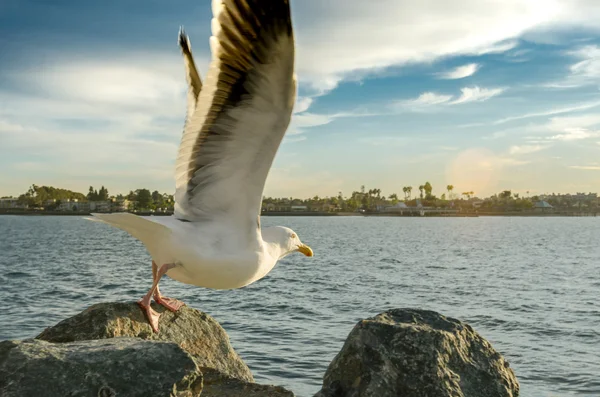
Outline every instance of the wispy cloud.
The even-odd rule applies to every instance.
[[[472,102],[480,102],[485,101],[495,96],[502,94],[507,88],[481,88],[477,86],[473,87],[466,87],[461,89],[461,96],[455,100],[450,103],[453,104],[460,104]]]
[[[569,53],[579,59],[580,61],[570,66],[570,71],[574,79],[580,78],[581,79],[591,79],[597,82],[600,77],[600,47],[593,45],[587,45]]]
[[[592,84],[596,84],[600,83],[600,47],[596,45],[586,45],[573,50],[566,51],[565,54],[574,58],[579,61],[569,66],[568,75],[563,79],[546,83],[542,85],[549,88],[570,89]]]
[[[464,124],[459,127],[465,128],[478,127],[492,125],[499,125],[515,121],[523,120],[531,118],[541,118],[556,115],[570,113],[595,108],[600,106],[600,101],[596,101],[592,102],[584,103],[572,106],[568,106],[550,109],[545,111],[527,113],[514,116],[505,117],[488,122]],[[501,133],[495,135],[503,136],[506,134]]]
[[[574,141],[600,137],[600,131],[592,131],[582,128],[569,128],[565,130],[565,133],[555,135],[549,138],[550,140],[561,141]]]
[[[565,6],[556,2],[523,1],[513,0],[503,2],[485,3],[475,0],[464,0],[459,8],[449,6],[445,0],[432,0],[425,3],[384,0],[375,7],[362,0],[333,0],[325,2],[306,1],[295,3],[298,34],[298,74],[301,80],[319,91],[329,91],[356,72],[375,73],[389,67],[419,62],[430,62],[445,57],[461,55],[482,55],[509,51],[518,45],[517,37],[538,26],[552,24],[561,20]]]
[[[507,40],[505,41],[496,43],[488,47],[484,48],[477,52],[477,55],[494,54],[503,53],[511,50],[515,48],[519,45],[519,40]]]
[[[476,63],[470,63],[470,64],[459,66],[452,70],[444,72],[437,74],[438,78],[443,79],[460,79],[468,77],[473,75],[480,69],[480,65]]]
[[[399,102],[400,105],[407,106],[425,106],[443,104],[448,102],[452,99],[452,95],[439,94],[434,92],[425,92],[420,95],[415,99],[403,101]]]
[[[461,95],[455,99],[454,95],[448,94],[442,94],[434,92],[425,92],[413,99],[399,101],[393,104],[393,107],[397,109],[406,108],[412,110],[419,110],[438,105],[455,105],[464,104],[472,102],[482,102],[500,94],[506,90],[505,88],[493,88],[491,89],[476,86],[472,87],[465,87],[461,89]]]
[[[307,137],[303,135],[286,135],[284,138],[283,142],[286,143],[294,143],[304,141],[308,138]]]
[[[296,100],[294,108],[293,113],[302,113],[308,110],[313,102],[313,98],[309,97],[300,97]]]
[[[588,165],[589,166],[576,165],[572,165],[574,166],[569,166],[569,168],[581,170],[591,170],[598,171],[600,170],[600,166]]]
[[[524,145],[520,146],[511,146],[508,152],[512,155],[520,155],[529,154],[537,152],[544,150],[548,148],[548,146],[536,145]]]

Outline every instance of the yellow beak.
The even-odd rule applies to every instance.
[[[302,244],[304,245],[299,246],[298,251],[308,257],[312,257],[313,256],[313,252],[311,248],[309,246]]]

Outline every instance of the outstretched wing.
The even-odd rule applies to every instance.
[[[175,214],[178,218],[192,221],[228,217],[230,221],[256,226],[256,220],[259,213],[265,181],[273,160],[290,121],[296,93],[296,81],[294,75],[294,40],[288,0],[213,0],[212,36],[210,40],[212,56],[211,65],[192,118],[185,128],[176,163],[176,199]]]
[[[181,49],[184,59],[186,78],[188,85],[187,105],[188,105],[186,120],[186,124],[189,122],[196,108],[197,101],[202,87],[202,83],[193,58],[191,48],[191,44],[189,38],[185,33],[185,32],[182,26],[179,31],[178,42]]]

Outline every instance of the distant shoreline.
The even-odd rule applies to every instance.
[[[367,213],[345,212],[270,212],[262,213],[261,216],[292,216],[305,217],[309,216],[318,217],[344,216],[373,217],[418,217],[422,218],[437,217],[474,217],[495,216],[518,217],[596,217],[598,214],[594,212],[561,212],[557,211],[553,212],[490,212],[438,213],[429,213],[425,212],[424,215],[420,215],[419,211],[404,211],[402,214],[398,213]],[[5,215],[38,216],[90,216],[90,213],[82,212],[37,211],[27,210],[0,209],[0,216]],[[139,212],[135,215],[144,216],[171,216],[173,213],[163,213]]]

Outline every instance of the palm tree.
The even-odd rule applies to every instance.
[[[409,201],[411,198],[412,186],[408,186],[407,189],[408,197]]]
[[[447,185],[448,197],[450,199],[451,199],[451,195],[454,188],[454,186],[452,185]]]
[[[426,199],[431,197],[432,189],[432,185],[428,182],[427,181],[423,187],[425,192]]]
[[[423,197],[424,185],[420,185],[418,189],[419,189],[420,193],[420,198],[423,199]]]

